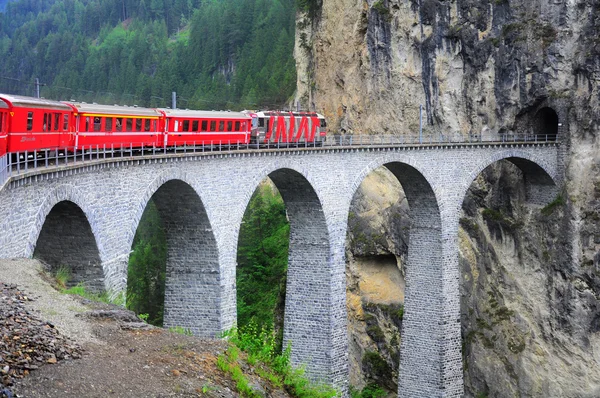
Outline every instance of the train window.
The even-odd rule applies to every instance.
[[[85,127],[84,131],[90,131],[89,129],[90,121],[90,117],[85,117]]]
[[[142,131],[142,119],[138,119],[140,118],[136,119],[135,120],[135,124],[136,128],[135,131]]]
[[[320,122],[320,127],[324,127],[323,128],[327,126],[326,124],[326,120],[325,119],[321,119]]]
[[[64,131],[68,131],[69,115],[67,114],[63,114],[63,129]]]
[[[127,118],[126,120],[125,118],[126,122],[126,131],[131,132],[132,130],[132,126],[133,124],[132,119]]]
[[[201,127],[201,131],[207,131],[208,122],[207,120],[203,120],[202,123]]]
[[[241,122],[237,121],[235,123],[235,130],[233,131],[240,131],[240,123]]]
[[[47,120],[48,114],[46,113],[44,113],[43,120],[43,129],[41,130],[46,131],[47,129]]]
[[[265,127],[265,118],[258,118],[258,127]]]
[[[182,131],[189,131],[190,121],[188,120],[184,120],[183,122],[183,126]]]
[[[118,132],[122,131],[123,118],[116,118],[115,125],[115,131],[119,131]]]
[[[60,115],[59,113],[55,113],[54,116],[54,131],[59,131],[60,119]]]
[[[219,124],[219,131],[224,131],[224,121],[220,121]]]
[[[144,131],[148,132],[149,131],[150,131],[151,120],[149,119],[145,119],[144,124]]]
[[[198,131],[198,127],[199,123],[198,120],[194,120],[192,123],[192,131]]]
[[[101,125],[102,119],[99,117],[94,117],[94,131],[97,132],[101,131]]]
[[[232,121],[228,121],[227,124],[227,131],[230,131],[228,132],[232,131],[233,123]]]
[[[215,131],[216,129],[216,121],[211,121],[210,124],[210,131]]]
[[[112,131],[113,118],[105,118],[105,131]]]
[[[157,120],[153,120],[152,123],[152,131],[157,131]]]

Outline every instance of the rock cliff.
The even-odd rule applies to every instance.
[[[561,195],[545,207],[526,204],[523,177],[516,167],[502,162],[484,171],[474,182],[464,202],[459,239],[461,258],[461,298],[465,391],[467,396],[600,397],[600,153],[600,1],[594,0],[353,0],[322,0],[311,13],[298,15],[296,56],[298,67],[298,98],[304,106],[325,113],[333,132],[417,134],[419,123],[419,106],[423,107],[424,134],[462,137],[517,132],[558,135],[565,154],[564,184]],[[361,186],[353,203],[348,234],[348,297],[352,383],[359,386],[371,379],[393,390],[394,384],[382,379],[397,376],[397,350],[395,350],[402,318],[385,306],[401,309],[403,297],[403,259],[408,239],[408,208],[394,178],[378,171]]]

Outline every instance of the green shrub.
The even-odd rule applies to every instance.
[[[351,398],[380,398],[384,397],[388,394],[382,387],[375,383],[370,383],[361,390],[358,390],[352,386],[350,386],[350,392]]]
[[[237,359],[240,349],[248,355],[248,363],[262,369],[263,373],[268,375],[268,379],[275,385],[282,385],[288,393],[297,398],[331,398],[338,395],[337,391],[327,385],[311,383],[304,375],[304,368],[294,368],[290,362],[291,347],[289,345],[283,352],[279,351],[274,332],[269,328],[264,326],[260,327],[252,320],[248,325],[239,329],[233,329],[223,334],[233,345],[223,354],[219,358],[220,363],[229,364],[229,369],[236,368],[232,365],[234,358]],[[233,376],[233,370],[225,370]],[[238,387],[238,391],[243,394],[251,394],[242,392]],[[231,351],[235,352],[233,356]]]

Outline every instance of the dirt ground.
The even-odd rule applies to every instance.
[[[119,307],[95,303],[56,292],[40,274],[41,266],[35,260],[0,260],[0,281],[15,284],[34,300],[26,303],[27,309],[41,319],[52,322],[59,332],[84,349],[82,359],[61,360],[53,364],[47,364],[31,372],[4,391],[5,396],[30,398],[47,397],[81,398],[87,397],[238,397],[234,383],[228,375],[217,368],[217,357],[227,349],[227,341],[205,339],[173,333],[161,328],[136,329],[140,324],[111,318],[89,316],[90,312],[120,310]],[[289,397],[285,392],[273,390],[255,375],[249,366],[244,370],[251,383],[264,393],[264,397]],[[0,398],[3,391],[0,385]]]
[[[93,333],[100,343],[90,343],[82,345],[84,352],[83,359],[63,361],[53,365],[46,365],[21,380],[12,388],[14,393],[22,397],[177,397],[238,397],[231,379],[216,368],[217,357],[226,349],[227,342],[212,340],[205,340],[169,332],[161,329],[129,331],[123,330],[115,320],[93,320]]]

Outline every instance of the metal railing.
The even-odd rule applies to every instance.
[[[269,150],[284,150],[304,148],[366,147],[394,146],[392,147],[467,144],[533,143],[548,143],[556,141],[557,135],[506,134],[487,137],[479,135],[458,135],[426,134],[421,136],[403,135],[331,135],[321,142],[311,142],[252,144],[242,144],[235,142],[214,141],[209,144],[201,144],[194,142],[177,146],[161,147],[129,144],[116,146],[112,145],[95,145],[79,147],[69,147],[58,150],[51,150],[29,151],[8,154],[0,158],[0,190],[9,178],[27,173],[33,170],[51,169],[73,165],[80,165],[106,159],[125,159],[130,160],[142,156],[175,156],[179,154],[195,154],[219,152]]]

